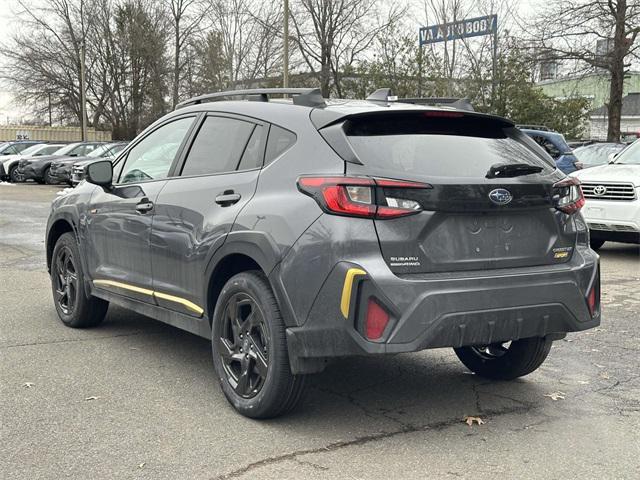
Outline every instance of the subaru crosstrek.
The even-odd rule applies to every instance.
[[[102,323],[110,302],[211,339],[215,370],[227,399],[242,414],[256,418],[274,417],[291,409],[301,397],[307,374],[321,371],[335,357],[388,354],[451,346],[467,368],[491,379],[512,379],[533,372],[546,359],[553,341],[600,324],[599,256],[589,248],[589,232],[579,211],[584,202],[578,179],[565,177],[537,144],[503,118],[460,110],[397,103],[383,89],[364,101],[324,100],[318,90],[287,89],[291,99],[270,99],[282,89],[215,93],[190,100],[146,129],[113,162],[101,159],[86,166],[86,180],[54,201],[47,228],[46,249],[55,306],[62,322],[71,327],[88,327]],[[213,101],[243,94],[251,101]]]

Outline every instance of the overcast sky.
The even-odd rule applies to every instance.
[[[17,0],[0,0],[0,43],[4,44],[19,25],[14,19],[14,15],[20,8]],[[7,86],[0,83],[0,123],[3,124],[12,122],[18,120],[18,118],[29,114],[29,108],[21,107],[13,102],[11,93],[7,90]],[[527,1],[523,0],[513,0],[510,6],[522,17],[528,17],[531,13],[535,11],[535,5],[539,5],[542,0]],[[422,15],[422,0],[408,0],[415,5],[414,11],[415,17],[416,41],[417,39],[417,32]],[[29,4],[45,3],[47,0],[27,0]],[[0,66],[4,59],[0,58]],[[385,2],[390,0],[380,0]]]

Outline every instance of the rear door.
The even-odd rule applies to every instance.
[[[202,315],[205,306],[203,299],[205,270],[212,255],[223,243],[239,212],[255,192],[260,168],[263,163],[267,131],[267,125],[243,117],[214,114],[203,118],[182,165],[178,167],[179,176],[169,179],[157,199],[151,239],[151,253],[153,276],[153,286],[158,304],[167,308],[196,316]]]
[[[455,112],[421,111],[353,118],[345,123],[344,128],[349,142],[364,165],[347,163],[347,173],[424,182],[427,188],[382,188],[379,194],[389,206],[415,205],[423,210],[419,213],[395,219],[375,220],[376,229],[385,261],[395,273],[416,273],[461,271],[551,264],[567,261],[575,241],[575,232],[566,226],[567,218],[553,207],[552,185],[560,179],[550,159],[517,129],[497,118]],[[538,173],[510,177],[505,175],[494,178],[489,173],[491,167],[506,163],[540,168]]]

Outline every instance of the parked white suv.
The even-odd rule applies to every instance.
[[[640,244],[640,139],[614,157],[611,163],[575,172],[571,175],[580,179],[586,203],[582,211],[590,230],[592,248],[597,249],[601,247],[605,241],[613,241]]]

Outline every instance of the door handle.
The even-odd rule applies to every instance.
[[[137,204],[136,205],[136,210],[140,213],[146,213],[150,211],[154,208],[154,203],[147,199],[148,198],[144,198]]]
[[[241,198],[240,194],[236,193],[232,190],[226,190],[223,194],[219,195],[214,199],[216,203],[222,206],[229,206],[234,204],[238,202]]]

